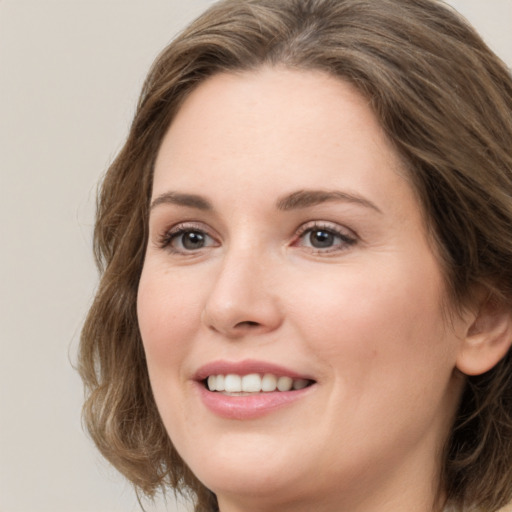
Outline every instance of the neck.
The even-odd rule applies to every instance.
[[[355,485],[348,491],[341,489],[335,493],[325,493],[320,496],[310,496],[295,491],[292,499],[288,499],[282,494],[277,494],[262,493],[263,496],[223,496],[218,499],[220,512],[309,512],[313,510],[317,512],[412,512],[443,512],[445,508],[445,500],[444,493],[439,493],[435,485],[430,484],[420,488],[406,481],[399,488],[394,490],[374,487],[371,493],[361,485]]]

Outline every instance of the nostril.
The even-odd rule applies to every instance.
[[[258,322],[250,321],[245,321],[237,323],[235,327],[256,327],[260,325]]]

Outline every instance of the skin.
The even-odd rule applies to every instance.
[[[441,456],[464,381],[455,369],[474,316],[454,316],[447,326],[445,291],[441,269],[425,229],[421,208],[395,153],[364,98],[348,84],[320,72],[265,68],[252,72],[218,75],[202,83],[185,101],[164,139],[155,166],[149,241],[139,289],[138,316],[152,387],[161,416],[172,442],[197,477],[217,495],[222,512],[260,511],[371,512],[430,512],[441,508],[437,497]],[[283,365],[316,381],[299,400],[256,419],[227,419],[210,412],[198,395],[194,374],[201,366],[220,359],[228,361],[255,359]],[[347,196],[284,210],[275,207],[284,196],[306,190],[340,191]],[[200,203],[175,204],[168,193],[197,194],[210,203],[210,210]],[[189,248],[175,228],[200,233],[205,244]],[[320,230],[331,232],[332,246],[318,248],[313,235]]]

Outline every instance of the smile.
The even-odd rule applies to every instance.
[[[207,409],[216,416],[232,420],[250,420],[257,419],[291,406],[295,403],[300,403],[313,393],[318,383],[312,376],[280,365],[265,361],[250,360],[236,361],[218,361],[208,363],[197,370],[191,379],[201,401]]]
[[[209,391],[214,391],[229,395],[240,396],[250,394],[272,392],[278,391],[283,392],[302,389],[312,384],[311,380],[300,378],[292,378],[288,376],[279,376],[269,373],[262,374],[254,373],[243,375],[239,375],[231,373],[226,375],[222,374],[208,376],[205,382],[206,386]]]

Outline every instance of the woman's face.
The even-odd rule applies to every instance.
[[[462,382],[454,375],[455,357],[466,331],[461,319],[445,324],[443,277],[424,226],[418,200],[406,179],[397,156],[365,100],[350,85],[321,73],[264,68],[254,72],[218,75],[204,82],[188,97],[166,135],[157,158],[149,226],[150,236],[138,294],[138,316],[154,395],[166,429],[177,450],[198,478],[217,494],[222,510],[302,510],[373,510],[422,510],[430,507],[441,453],[460,392]]]

